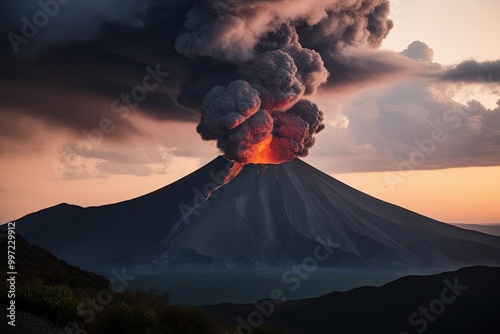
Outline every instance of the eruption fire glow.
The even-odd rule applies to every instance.
[[[204,140],[218,140],[218,146],[229,160],[241,163],[271,163],[276,164],[292,160],[296,157],[308,155],[308,150],[314,143],[314,135],[323,129],[323,114],[315,104],[301,97],[313,94],[319,86],[327,80],[329,75],[318,52],[302,47],[298,42],[298,34],[290,24],[282,24],[277,31],[264,36],[255,49],[256,54],[253,59],[242,63],[239,70],[240,79],[230,82],[227,87],[219,86],[214,87],[205,95],[202,105],[203,114],[198,130]]]
[[[358,46],[367,47],[378,47],[393,26],[389,18],[389,0],[324,0],[276,1],[270,0],[248,1],[230,1],[219,7],[220,1],[208,0],[189,5],[183,28],[175,41],[175,48],[178,53],[204,65],[196,67],[193,82],[187,84],[177,101],[188,108],[195,106],[202,114],[197,130],[204,140],[214,140],[226,159],[239,164],[278,164],[308,155],[309,149],[315,144],[315,135],[324,129],[323,114],[315,104],[305,98],[315,94],[318,88],[329,81],[330,74],[327,69],[334,70],[340,50]]]
[[[251,163],[258,164],[268,164],[275,163],[274,159],[272,157],[272,151],[270,146],[272,138],[270,137],[265,140],[255,145],[256,154],[255,155],[251,162]]]

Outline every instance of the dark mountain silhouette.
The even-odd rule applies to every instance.
[[[15,260],[16,266],[16,283],[21,285],[35,281],[39,283],[53,286],[62,285],[66,285],[78,291],[97,293],[100,290],[108,287],[109,281],[103,276],[83,270],[77,267],[73,266],[58,258],[46,250],[28,243],[20,234],[16,234],[15,244],[16,248]],[[0,231],[0,255],[3,259],[7,259],[7,233]],[[9,272],[6,260],[0,263],[0,270],[5,273]]]
[[[259,318],[255,313],[265,314],[262,318],[267,322],[296,334],[329,334],[334,333],[349,334],[382,333],[411,334],[415,333],[438,334],[448,333],[461,334],[479,333],[484,334],[496,334],[500,332],[500,318],[497,311],[500,298],[500,268],[478,267],[471,267],[455,271],[429,276],[407,276],[380,287],[363,287],[344,292],[335,292],[319,298],[280,302],[263,301],[248,305],[223,304],[204,307],[209,311],[239,325],[240,329],[239,333],[251,333],[252,324],[258,324]]]
[[[86,266],[125,257],[129,262],[150,263],[160,266],[183,266],[204,265],[230,267],[271,267],[288,266],[314,254],[317,246],[330,247],[331,255],[319,264],[326,267],[364,269],[391,269],[432,267],[500,264],[500,238],[442,223],[372,197],[356,190],[325,174],[300,160],[278,165],[245,165],[237,177],[217,191],[204,203],[205,195],[221,183],[229,164],[224,158],[220,157],[173,184],[141,197],[115,204],[86,208],[63,204],[31,214],[17,221],[17,229],[30,242],[46,249],[70,263]]]

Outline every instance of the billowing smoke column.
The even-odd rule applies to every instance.
[[[328,82],[330,74],[325,65],[324,56],[328,65],[334,62],[338,50],[355,45],[377,47],[393,25],[387,18],[389,6],[387,0],[310,0],[282,1],[259,0],[218,0],[214,1],[195,1],[193,7],[188,10],[184,28],[176,40],[176,51],[190,58],[215,61],[230,69],[223,75],[222,84],[209,89],[201,100],[202,117],[197,129],[204,140],[216,140],[225,157],[239,163],[282,163],[307,154],[315,141],[315,135],[324,129],[323,114],[316,105],[305,98],[315,93],[320,85]]]
[[[308,155],[308,150],[314,143],[314,135],[323,129],[323,114],[315,104],[300,98],[314,93],[320,84],[326,82],[328,73],[319,54],[315,51],[302,48],[298,42],[298,37],[294,28],[283,23],[276,32],[269,33],[255,48],[255,55],[249,60],[239,64],[238,73],[241,79],[230,82],[227,87],[217,86],[211,89],[204,98],[202,105],[203,114],[198,130],[204,140],[217,140],[219,148],[223,151],[226,158],[242,163],[279,163],[292,160],[296,157]]]

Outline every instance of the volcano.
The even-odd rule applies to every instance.
[[[70,263],[88,267],[121,261],[171,268],[205,266],[229,268],[275,268],[301,262],[315,253],[319,246],[329,253],[328,259],[318,264],[324,267],[350,269],[404,269],[450,267],[463,267],[469,265],[500,265],[500,237],[463,229],[437,221],[377,199],[344,184],[298,159],[278,165],[249,164],[244,166],[236,177],[224,185],[224,180],[232,164],[221,156],[194,172],[166,187],[138,198],[105,206],[84,208],[72,205],[62,204],[25,216],[17,221],[16,230],[30,242],[48,250]]]

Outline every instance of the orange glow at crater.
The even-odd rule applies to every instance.
[[[256,145],[255,150],[255,154],[254,156],[249,163],[256,164],[275,164],[279,163],[274,157],[273,152],[271,148],[272,137],[270,136],[260,143]]]

